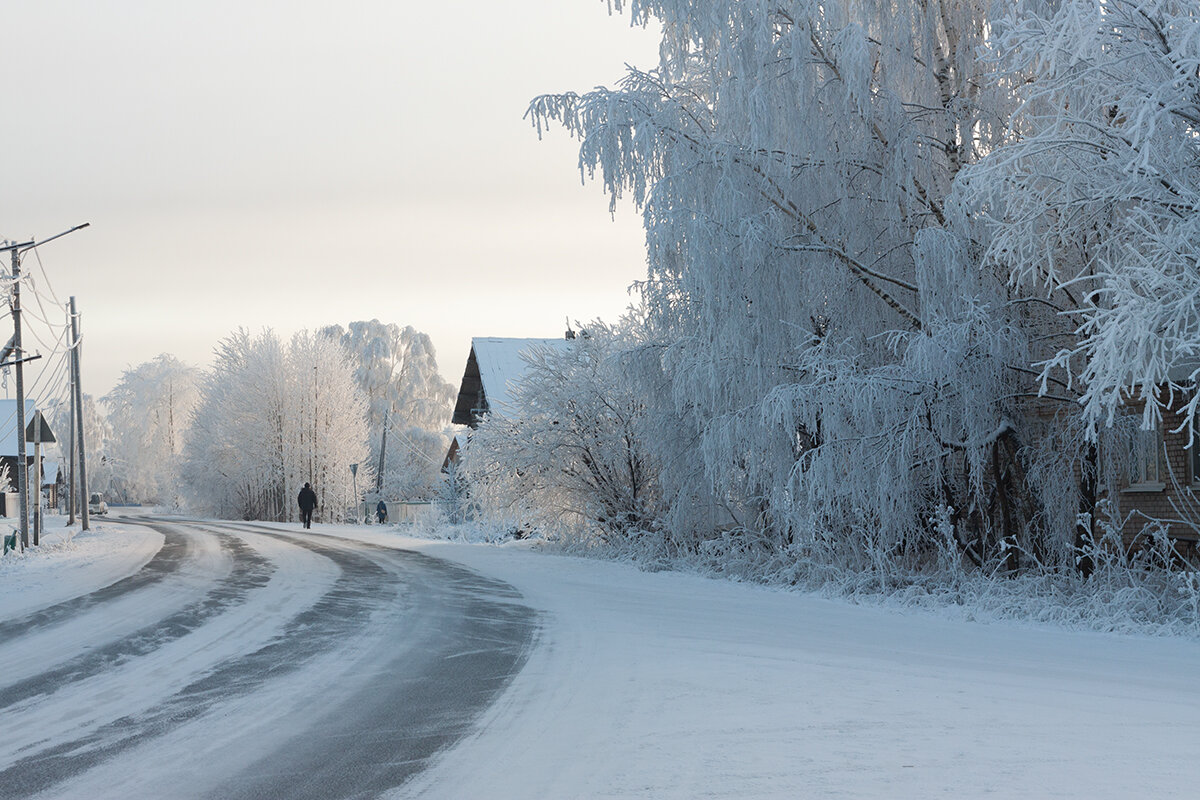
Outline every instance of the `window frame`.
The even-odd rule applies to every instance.
[[[1131,448],[1133,459],[1126,474],[1126,484],[1125,491],[1134,492],[1159,492],[1165,490],[1166,486],[1163,476],[1164,439],[1161,424],[1150,430],[1139,427],[1135,428],[1134,434],[1136,439]],[[1134,480],[1134,469],[1138,469],[1140,480]],[[1152,462],[1153,474],[1147,468]],[[1154,457],[1147,458],[1152,452]],[[1195,472],[1192,479],[1195,481]]]

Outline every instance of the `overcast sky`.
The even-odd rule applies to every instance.
[[[472,336],[560,336],[566,317],[615,319],[630,301],[626,288],[646,272],[639,215],[626,205],[613,220],[598,184],[580,185],[576,145],[559,131],[541,143],[522,114],[533,95],[615,84],[627,63],[648,68],[656,63],[657,35],[607,14],[605,0],[462,0],[418,3],[407,0],[207,0],[203,2],[40,0],[5,7],[5,42],[0,47],[0,90],[8,109],[0,129],[0,236],[14,240],[46,236],[88,220],[92,227],[40,249],[50,286],[61,299],[76,295],[84,329],[84,390],[99,396],[108,391],[126,368],[167,352],[204,367],[217,340],[239,326],[281,332],[372,318],[416,327],[432,335],[443,374],[457,384]]]

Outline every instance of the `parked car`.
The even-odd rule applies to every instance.
[[[106,515],[108,512],[108,506],[101,493],[91,493],[89,500],[89,514],[96,515]]]

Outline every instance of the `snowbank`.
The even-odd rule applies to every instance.
[[[141,527],[120,526],[93,518],[88,532],[81,532],[79,523],[66,528],[66,517],[51,515],[46,518],[40,547],[29,548],[22,552],[11,552],[0,558],[0,585],[17,589],[5,592],[5,615],[14,617],[29,610],[54,604],[110,584],[137,571],[157,552],[163,541],[162,535]],[[0,530],[7,534],[13,526],[0,523]]]

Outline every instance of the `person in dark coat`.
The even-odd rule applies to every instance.
[[[317,505],[317,496],[311,487],[310,483],[306,482],[303,488],[299,493],[298,498],[298,503],[300,508],[302,521],[305,529],[311,528],[312,514]]]
[[[382,524],[386,522],[388,515],[386,503],[380,498],[376,508],[377,523]]]

